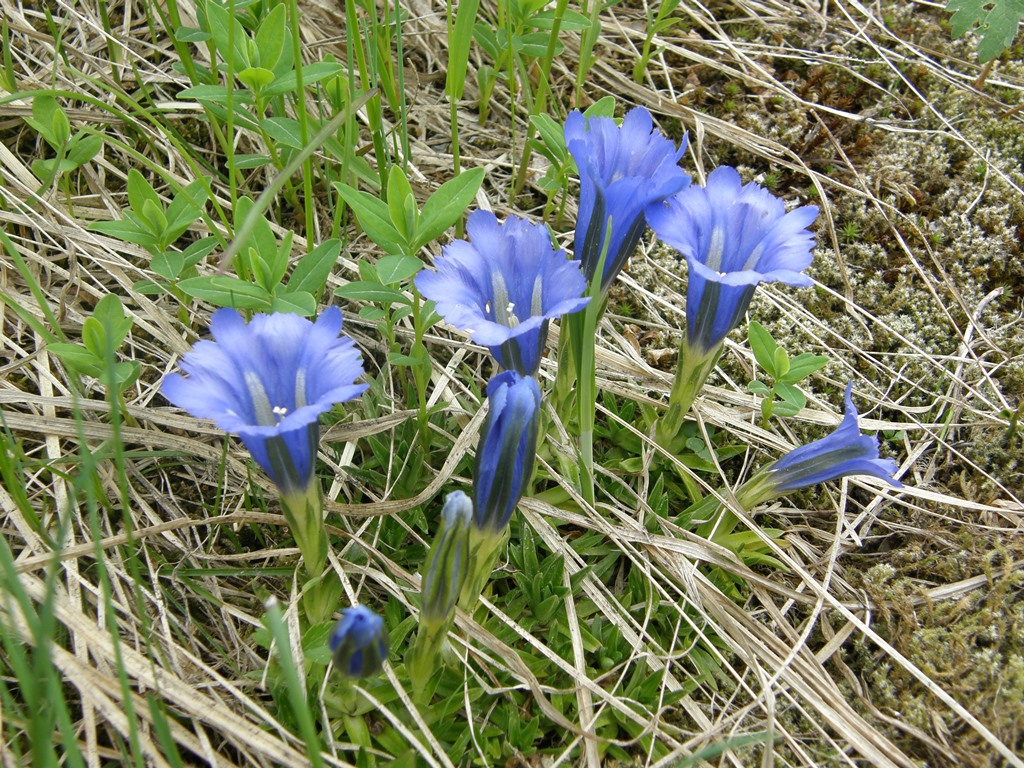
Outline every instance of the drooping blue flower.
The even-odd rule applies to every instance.
[[[786,214],[783,201],[755,183],[742,184],[739,174],[733,167],[723,166],[709,174],[706,187],[692,186],[676,194],[665,203],[657,203],[647,207],[647,221],[658,237],[685,256],[689,269],[686,311],[687,321],[686,338],[690,349],[700,354],[714,350],[741,321],[759,283],[777,281],[798,286],[811,286],[813,281],[801,272],[811,264],[814,236],[807,228],[817,216],[817,206],[802,206]]]
[[[611,225],[601,282],[601,293],[605,292],[635,250],[645,229],[645,208],[689,186],[690,178],[678,165],[686,146],[685,138],[678,148],[654,127],[652,117],[646,109],[638,107],[627,113],[620,128],[612,118],[599,117],[587,118],[577,110],[569,114],[565,125],[564,135],[567,147],[578,166],[581,184],[579,210],[574,240],[574,258],[580,261],[588,284],[592,281],[604,250],[609,218]]]
[[[486,387],[489,409],[482,428],[475,458],[473,480],[473,503],[475,528],[489,535],[497,535],[503,531],[525,490],[533,471],[540,422],[541,394],[539,386],[534,378],[507,371],[493,378]]]
[[[737,494],[746,508],[794,490],[852,475],[864,475],[878,478],[898,488],[903,485],[893,477],[898,467],[894,460],[880,458],[878,437],[861,434],[858,424],[858,412],[852,402],[852,381],[846,389],[844,418],[837,429],[826,437],[796,448],[758,472]]]
[[[335,666],[347,677],[358,679],[367,677],[381,670],[384,661],[387,657],[389,642],[383,619],[365,606],[358,605],[344,610],[329,639],[329,646],[334,656]]]
[[[238,434],[256,461],[284,494],[304,493],[312,482],[319,434],[318,417],[335,404],[355,398],[368,387],[354,382],[362,374],[361,357],[352,340],[339,336],[343,319],[337,306],[326,309],[314,323],[297,315],[282,313],[255,315],[248,325],[235,309],[219,309],[212,315],[211,330],[214,340],[200,340],[180,363],[187,377],[174,373],[164,379],[161,390],[168,400],[199,418],[209,418],[225,431]]]
[[[422,577],[422,602],[421,607],[423,620],[432,623],[440,623],[449,619],[459,596],[467,571],[469,527],[473,517],[473,507],[470,498],[460,490],[447,495],[442,512],[441,526],[429,553]]]
[[[446,246],[435,264],[437,271],[422,270],[414,280],[421,295],[436,302],[438,313],[449,323],[470,333],[474,341],[488,347],[501,366],[526,376],[535,374],[539,368],[550,320],[583,308],[589,300],[581,297],[587,287],[577,264],[567,259],[564,252],[553,250],[547,227],[512,216],[500,224],[492,212],[477,210],[468,217],[467,230],[470,240],[458,240]]]

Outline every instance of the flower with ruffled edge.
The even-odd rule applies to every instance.
[[[776,281],[798,286],[812,286],[812,280],[801,272],[811,264],[814,235],[806,229],[815,219],[819,209],[814,206],[803,206],[787,213],[782,200],[754,182],[743,185],[735,168],[723,166],[710,173],[705,187],[692,186],[674,195],[665,202],[648,206],[646,213],[648,223],[660,239],[677,250],[686,258],[689,269],[686,309],[688,345],[694,353],[704,354],[718,347],[730,331],[739,325],[759,283]]]
[[[894,476],[898,466],[894,460],[880,457],[878,437],[861,434],[858,424],[858,412],[852,402],[852,381],[845,391],[845,413],[839,427],[828,436],[792,450],[780,459],[766,466],[737,491],[737,498],[742,506],[747,509],[791,491],[848,476],[870,476],[884,481],[897,488],[904,487]]]
[[[343,318],[337,306],[325,310],[314,323],[295,314],[256,314],[248,324],[235,309],[218,309],[213,315],[210,326],[214,341],[201,340],[184,357],[180,365],[187,377],[173,372],[164,379],[161,391],[170,402],[190,412],[194,417],[211,419],[224,431],[238,434],[256,461],[284,494],[303,494],[312,483],[319,434],[318,416],[336,404],[359,396],[368,386],[354,383],[363,373],[360,354],[351,339],[339,337]]]
[[[357,679],[365,678],[381,670],[388,653],[389,643],[383,619],[367,607],[359,605],[343,610],[342,617],[334,628],[329,639],[329,647],[333,654],[335,666],[347,677]]]
[[[580,261],[588,284],[592,281],[604,252],[609,217],[612,223],[599,291],[603,294],[635,250],[645,229],[645,208],[689,186],[690,178],[678,165],[686,146],[685,136],[678,148],[655,128],[650,113],[641,106],[627,113],[620,128],[612,118],[600,117],[587,118],[577,110],[569,114],[564,129],[565,144],[578,166],[581,184],[579,209],[574,242],[574,258]]]
[[[473,504],[475,528],[490,535],[502,534],[530,479],[534,465],[541,412],[541,392],[536,379],[509,371],[492,378],[487,387],[488,411],[482,428],[475,458],[473,477]]]
[[[549,321],[564,314],[579,311],[589,300],[581,297],[587,287],[577,264],[567,259],[564,252],[554,250],[546,227],[511,215],[503,224],[490,211],[476,210],[467,219],[468,240],[457,240],[445,247],[435,263],[437,271],[422,270],[415,279],[415,285],[423,296],[436,302],[438,312],[449,324],[469,332],[474,341],[487,347],[502,367],[527,376],[537,373],[546,340]]]

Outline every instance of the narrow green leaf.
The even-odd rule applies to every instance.
[[[344,71],[344,67],[336,62],[322,61],[312,63],[302,68],[302,75],[303,83],[307,87],[315,83]],[[277,77],[264,91],[265,96],[270,97],[294,92],[297,87],[297,77],[294,69]]]
[[[483,168],[474,168],[460,174],[441,185],[425,203],[412,244],[414,252],[428,243],[436,239],[459,220],[475,197],[482,183],[485,173]]]
[[[142,216],[146,202],[148,201],[157,206],[161,206],[161,202],[157,193],[141,173],[137,169],[133,168],[128,171],[127,184],[127,194],[130,207],[137,215]]]
[[[55,355],[70,369],[74,372],[98,378],[102,372],[101,361],[92,352],[77,344],[58,342],[47,344],[46,350]]]
[[[390,168],[387,187],[387,205],[391,222],[397,231],[403,236],[406,241],[412,241],[417,226],[418,212],[414,194],[402,168],[397,163]]]
[[[401,253],[407,251],[408,242],[395,227],[391,220],[387,205],[379,199],[367,193],[355,189],[345,184],[334,183],[334,187],[345,202],[352,210],[360,226],[375,243],[390,253]]]
[[[814,355],[810,353],[802,353],[791,360],[789,370],[783,375],[779,377],[778,381],[791,384],[796,383],[812,374],[829,363],[830,358],[823,356]]]
[[[779,383],[775,389],[777,395],[787,403],[799,410],[803,408],[806,404],[806,396],[795,386],[791,384]]]
[[[750,321],[748,329],[748,338],[750,346],[758,363],[764,371],[776,379],[775,361],[774,357],[777,344],[768,331],[761,325],[755,321]]]
[[[368,301],[382,304],[403,303],[408,303],[409,299],[399,290],[379,284],[360,282],[353,282],[339,287],[335,290],[336,295],[352,300]]]
[[[281,57],[288,28],[286,22],[286,4],[282,3],[272,9],[266,16],[262,22],[255,38],[255,45],[259,67],[272,71]],[[273,80],[273,74],[271,71],[271,79],[267,84]]]
[[[341,240],[333,239],[322,243],[301,258],[290,276],[288,283],[289,292],[305,292],[317,297],[323,289],[327,279],[340,254],[341,246]]]
[[[448,70],[446,80],[446,90],[451,101],[457,101],[462,98],[463,91],[467,74],[467,67],[470,49],[474,34],[474,26],[476,22],[480,4],[480,0],[461,0],[458,4],[455,19],[453,32],[449,41],[448,62]]]
[[[777,380],[782,378],[789,371],[790,365],[789,356],[783,348],[777,346],[774,351],[773,355],[774,363],[774,375]]]
[[[263,287],[229,276],[219,275],[215,276],[204,276],[185,279],[178,283],[178,287],[187,295],[209,302],[217,306],[230,307],[238,309],[251,309],[266,310],[271,306],[272,297]]]

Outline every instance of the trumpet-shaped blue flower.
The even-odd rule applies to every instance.
[[[646,109],[639,107],[627,113],[620,128],[613,119],[602,117],[587,118],[577,110],[569,114],[563,136],[579,170],[581,185],[579,209],[574,242],[574,256],[581,262],[588,284],[593,280],[603,253],[607,247],[601,282],[601,293],[605,292],[635,250],[645,229],[645,207],[653,203],[659,203],[689,185],[690,177],[677,165],[685,149],[685,138],[678,148],[654,128],[652,117]],[[605,242],[610,217],[611,221],[610,237]]]
[[[786,214],[783,202],[755,183],[743,185],[735,168],[723,166],[709,174],[706,187],[691,186],[663,202],[647,207],[647,221],[660,239],[676,249],[686,258],[689,268],[686,309],[687,323],[686,335],[689,348],[697,354],[705,354],[717,348],[728,333],[740,323],[759,283],[776,281],[799,286],[809,286],[813,282],[801,272],[811,264],[814,235],[806,229],[816,218],[818,210],[816,206],[802,206]]]
[[[467,230],[470,240],[457,240],[444,248],[442,256],[435,261],[437,272],[425,270],[416,275],[415,284],[422,295],[436,302],[438,313],[449,323],[470,333],[474,341],[487,347],[502,366],[526,376],[535,374],[539,367],[550,320],[583,308],[589,300],[581,297],[587,287],[577,264],[567,259],[564,252],[553,250],[547,227],[512,216],[502,224],[489,211],[477,210],[468,217]]]
[[[314,323],[294,314],[255,315],[248,325],[234,309],[217,309],[210,322],[214,341],[201,340],[184,357],[180,366],[188,378],[174,372],[164,379],[161,390],[168,400],[199,418],[209,418],[225,431],[238,434],[258,464],[265,470],[283,494],[302,494],[311,486],[319,433],[317,417],[337,403],[355,398],[367,388],[354,382],[363,373],[360,354],[351,339],[339,337],[343,318],[337,306],[326,309]]]
[[[366,606],[358,605],[344,610],[329,639],[329,646],[334,656],[335,666],[348,677],[357,679],[366,677],[380,671],[387,656],[389,643],[383,619]]]
[[[851,475],[864,475],[878,478],[898,488],[903,485],[893,477],[898,467],[893,459],[880,458],[878,437],[861,434],[858,424],[858,412],[852,402],[852,381],[846,389],[844,418],[837,429],[826,437],[796,448],[758,472],[738,493],[739,500],[746,508],[794,490]]]
[[[427,559],[422,578],[422,618],[429,623],[441,623],[449,619],[460,594],[462,584],[467,574],[468,544],[469,527],[473,517],[473,507],[470,498],[460,490],[447,495],[442,512],[442,524]]]
[[[509,371],[499,374],[490,381],[487,388],[489,407],[481,432],[475,459],[473,481],[473,503],[475,528],[493,537],[503,532],[530,479],[534,465],[540,421],[541,395],[539,386],[535,379]]]

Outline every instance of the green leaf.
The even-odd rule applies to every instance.
[[[795,385],[783,383],[777,383],[775,390],[776,393],[784,402],[796,408],[797,412],[806,405],[806,397]]]
[[[286,21],[286,8],[283,2],[272,9],[263,20],[256,35],[255,44],[259,67],[272,71],[281,58],[282,53],[288,28]],[[271,79],[267,84],[273,80],[273,72]]]
[[[424,245],[436,239],[459,220],[475,197],[482,183],[485,172],[483,168],[475,168],[463,172],[440,186],[425,203],[412,244],[412,250],[417,251]]]
[[[117,295],[111,294],[102,298],[97,304],[93,311],[92,315],[102,326],[113,349],[118,349],[133,325],[133,320],[125,315],[121,300]]]
[[[415,357],[401,353],[393,352],[388,355],[388,362],[393,365],[398,366],[415,367],[420,365],[422,361]]]
[[[133,167],[128,173],[127,182],[127,196],[131,209],[141,216],[148,201],[157,206],[161,206],[160,197],[140,172]]]
[[[215,104],[226,104],[228,97],[228,89],[225,85],[201,84],[184,89],[177,94],[179,99],[190,99],[201,102],[209,102]],[[237,103],[254,104],[252,94],[238,89],[233,89],[232,99],[236,102],[236,112],[237,110]],[[251,116],[248,116],[247,125],[251,122]]]
[[[341,249],[341,240],[333,239],[322,243],[301,258],[290,276],[288,283],[288,291],[305,292],[317,297],[323,289],[332,269],[336,263]]]
[[[235,156],[235,167],[239,169],[252,169],[261,167],[271,162],[270,156],[262,154],[240,154]]]
[[[67,158],[77,167],[81,166],[90,161],[97,155],[102,148],[103,144],[103,136],[96,134],[88,134],[84,132],[79,132],[72,139],[67,148]]]
[[[976,25],[981,36],[978,49],[979,61],[985,63],[995,58],[1010,47],[1017,33],[1020,22],[1024,19],[1024,0],[950,0],[945,8],[953,14],[949,21],[953,39],[959,38]]]
[[[768,331],[761,325],[755,321],[750,321],[748,329],[748,339],[751,348],[759,365],[769,375],[776,379],[775,352],[778,346]]]
[[[230,15],[227,9],[222,7],[215,2],[207,2],[205,6],[208,21],[215,43],[215,47],[225,61],[230,64],[233,71],[238,72],[252,65],[249,55],[249,49],[250,39],[244,28],[238,20]],[[233,27],[229,35],[229,26]],[[229,36],[233,45],[229,45]]]
[[[258,93],[274,81],[275,76],[272,70],[262,67],[248,67],[236,73],[238,78],[249,89]],[[277,6],[280,8],[284,6]]]
[[[774,351],[774,375],[777,380],[785,376],[790,367],[789,357],[785,350],[781,347],[776,347]]]
[[[823,356],[814,355],[810,353],[802,353],[791,360],[789,369],[784,375],[779,377],[778,381],[791,384],[796,383],[812,374],[823,367],[829,362],[830,358]]]
[[[272,297],[263,287],[229,276],[218,275],[189,278],[181,281],[178,286],[185,294],[211,303],[217,306],[245,309],[268,310],[271,304]]]
[[[297,314],[306,317],[310,317],[316,313],[316,300],[312,294],[302,291],[289,291],[274,295],[270,308],[270,312],[280,312]]]
[[[794,415],[802,409],[795,404],[782,401],[775,401],[773,410],[776,415],[784,417],[789,417]]]
[[[610,118],[614,116],[615,104],[615,100],[613,96],[604,96],[585,110],[584,114],[587,118],[596,117],[606,117]]]
[[[201,214],[209,195],[209,189],[205,180],[197,179],[178,192],[167,209],[166,214],[168,225],[167,235],[171,242],[181,236],[187,228],[192,225]]]
[[[76,344],[57,342],[47,344],[46,350],[57,356],[68,368],[77,373],[98,378],[102,372],[102,360],[82,346]]]
[[[750,392],[765,397],[769,396],[772,392],[764,382],[755,380],[748,382],[747,387]]]
[[[261,121],[261,126],[268,136],[284,146],[296,149],[302,149],[304,145],[302,140],[301,127],[298,121],[292,118],[280,117],[270,117]]]
[[[533,127],[537,130],[545,146],[552,152],[554,157],[560,157],[563,162],[568,158],[568,151],[565,143],[563,127],[548,114],[539,114],[530,117]]]
[[[167,220],[162,206],[157,202],[150,200],[145,200],[141,211],[137,212],[140,217],[146,224],[152,233],[161,241],[167,245],[165,235],[167,227]]]
[[[423,267],[423,261],[413,256],[400,254],[385,256],[378,260],[376,264],[376,271],[381,283],[387,286],[394,286],[418,273]]]
[[[390,253],[402,253],[408,251],[408,243],[391,221],[388,207],[384,202],[370,194],[357,190],[345,184],[335,183],[333,185],[341,197],[352,210],[360,226],[377,245]]]
[[[344,71],[344,67],[340,63],[327,61],[320,61],[302,67],[302,74],[303,84],[307,87],[314,83]],[[297,87],[297,76],[293,69],[276,78],[264,91],[264,96],[270,97],[294,92]]]
[[[176,280],[185,268],[185,258],[183,253],[174,251],[164,251],[154,257],[150,264],[152,271],[168,280]]]
[[[565,9],[560,24],[560,32],[585,30],[591,26],[589,18],[578,12],[570,9]],[[534,15],[530,19],[530,25],[537,29],[552,30],[556,10],[552,8]]]
[[[407,242],[412,242],[416,230],[419,213],[414,194],[404,172],[399,165],[395,164],[390,168],[387,187],[387,204],[389,212],[389,217],[396,230],[402,235]]]
[[[211,39],[212,35],[205,31],[200,29],[187,27],[178,27],[174,33],[174,37],[178,42],[191,43],[201,43]]]
[[[459,0],[452,32],[449,38],[448,65],[445,88],[450,100],[454,102],[461,99],[467,74],[467,67],[470,49],[474,36],[474,29],[481,0]]]
[[[93,222],[88,226],[88,230],[140,245],[146,248],[153,249],[161,247],[159,239],[148,231],[142,229],[133,222],[122,220],[124,221]]]
[[[352,300],[368,301],[383,304],[390,304],[394,303],[405,304],[409,302],[408,298],[399,290],[385,286],[381,284],[358,281],[346,284],[336,289],[336,295]]]
[[[113,367],[113,374],[112,381],[109,380],[108,372],[105,369],[99,377],[107,386],[112,386],[118,390],[122,390],[129,386],[137,380],[141,372],[141,366],[138,362],[132,361],[124,361],[116,363]]]

